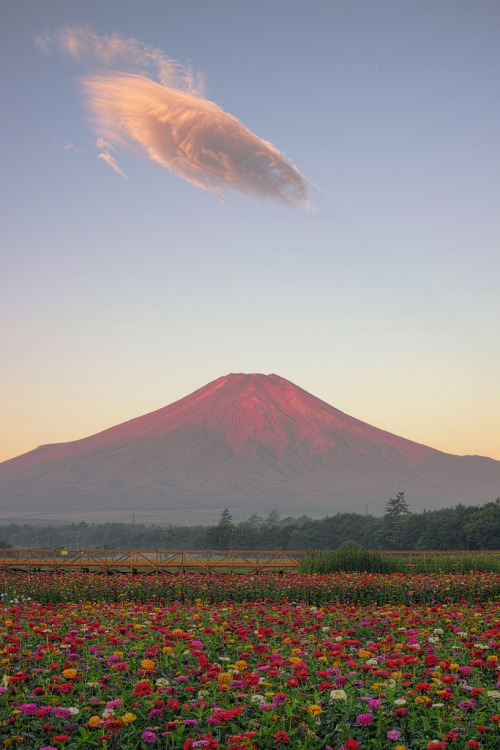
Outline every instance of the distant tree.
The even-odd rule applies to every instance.
[[[217,526],[210,528],[207,532],[207,537],[210,544],[210,548],[215,549],[227,549],[231,548],[234,540],[235,527],[232,522],[232,515],[228,509],[223,510]]]
[[[400,516],[406,514],[411,514],[405,499],[405,492],[398,492],[395,497],[388,500],[385,507],[385,515],[388,516],[395,517]]]
[[[247,522],[250,525],[254,527],[260,527],[264,523],[264,519],[259,515],[257,513],[253,513],[249,518]]]
[[[265,523],[268,526],[274,526],[279,525],[280,521],[280,517],[278,512],[274,508],[268,515],[266,518]]]
[[[229,510],[228,509],[224,509],[221,514],[218,524],[219,527],[224,526],[232,525],[233,521],[233,517]]]

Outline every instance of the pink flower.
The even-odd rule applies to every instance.
[[[156,741],[157,737],[156,733],[152,731],[148,730],[147,730],[142,733],[141,738],[144,742],[148,743],[152,743]]]
[[[391,730],[387,732],[387,738],[393,740],[399,739],[401,736],[401,732],[398,730]]]
[[[373,714],[369,713],[363,713],[365,714],[360,714],[356,717],[356,721],[359,725],[364,726],[370,726],[374,719]],[[344,749],[345,747],[345,742],[344,744]]]

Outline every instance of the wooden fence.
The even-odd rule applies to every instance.
[[[0,549],[0,572],[17,571],[30,573],[74,571],[110,574],[114,573],[171,574],[186,572],[197,572],[207,574],[221,572],[258,574],[263,573],[279,573],[297,572],[299,564],[307,554],[306,550],[275,551],[261,550],[180,551],[164,550],[145,551],[117,550],[102,550],[86,549],[82,550],[48,549]],[[405,557],[407,565],[411,570],[417,558],[434,559],[444,556],[480,555],[486,552],[465,550],[455,551],[380,551],[381,554]],[[487,551],[487,555],[500,555],[500,550]]]

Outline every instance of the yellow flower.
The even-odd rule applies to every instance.
[[[152,670],[155,668],[155,664],[153,660],[147,659],[143,659],[141,662],[141,667],[146,670]]]
[[[244,671],[248,666],[247,662],[244,660],[238,660],[235,665],[236,669],[237,669],[240,671]]]
[[[89,726],[91,727],[95,727],[101,725],[102,721],[100,717],[96,715],[90,717],[88,721]]]
[[[217,677],[218,681],[224,683],[231,682],[233,678],[230,672],[220,672]]]
[[[126,712],[121,718],[121,720],[124,724],[128,724],[136,720],[137,716],[130,712]]]
[[[162,652],[165,653],[169,654],[173,652],[173,651],[172,647],[165,646],[167,647],[163,647]]]
[[[417,696],[415,699],[415,704],[419,705],[423,705],[427,706],[431,704],[433,700],[429,697],[424,695],[422,696]]]
[[[316,716],[321,714],[322,713],[322,709],[319,705],[313,704],[307,707],[307,712],[312,716]]]
[[[67,679],[71,680],[76,678],[78,673],[76,669],[72,668],[68,668],[68,669],[63,670],[62,675]]]

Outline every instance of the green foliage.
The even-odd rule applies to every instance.
[[[299,573],[316,573],[323,574],[339,572],[354,572],[387,573],[401,571],[402,565],[392,558],[374,551],[366,550],[354,541],[347,541],[334,551],[314,551],[309,553],[299,567]]]
[[[351,513],[340,513],[316,520],[303,516],[295,519],[288,517],[280,519],[278,512],[272,509],[264,518],[255,514],[246,521],[234,524],[230,510],[224,510],[218,523],[212,526],[147,525],[143,523],[123,523],[23,524],[11,524],[0,527],[0,538],[12,547],[34,548],[172,550],[260,549],[265,550],[336,550],[347,540],[352,540],[366,550],[489,550],[500,549],[500,499],[480,506],[467,506],[460,504],[455,507],[417,513],[404,512],[404,493],[399,493],[387,503],[394,503],[393,511],[381,517]]]
[[[398,516],[410,513],[405,497],[405,493],[401,491],[397,493],[395,497],[388,500],[385,507],[385,515],[388,516],[398,517]]]

